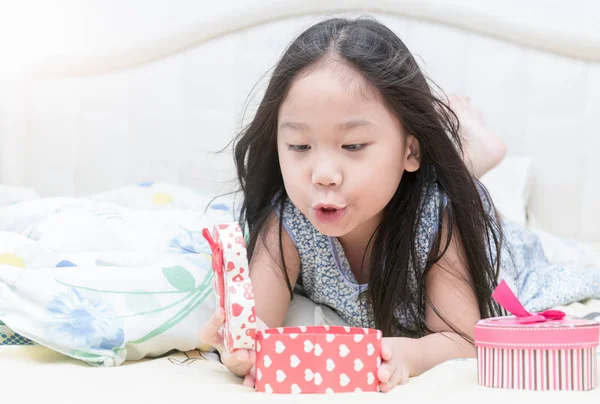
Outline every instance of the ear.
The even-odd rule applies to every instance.
[[[405,170],[409,172],[414,172],[418,170],[420,166],[420,146],[418,141],[416,137],[412,135],[408,135],[406,140],[404,152],[404,159],[405,157],[404,166]]]

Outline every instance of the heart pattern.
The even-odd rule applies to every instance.
[[[375,378],[373,373],[369,372],[367,375],[367,381],[368,385],[372,385],[374,382]]]
[[[228,352],[233,352],[239,349],[256,349],[254,333],[256,328],[256,317],[253,313],[255,306],[251,282],[248,276],[242,275],[248,272],[248,264],[246,247],[243,242],[243,236],[239,223],[222,223],[213,227],[212,233],[207,229],[203,229],[202,233],[208,242],[212,251],[212,269],[215,274],[214,281],[215,296],[217,305],[225,309],[225,321],[220,331],[223,336],[224,344]]]
[[[373,345],[374,344],[369,343],[367,346],[367,354],[370,356],[372,356],[375,351],[375,349]]]
[[[316,372],[314,376],[314,384],[317,386],[321,385],[323,381],[323,379],[319,372]]]
[[[276,353],[279,354],[283,353],[284,352],[286,347],[285,346],[281,341],[276,341],[275,348]]]
[[[323,353],[323,349],[321,347],[318,343],[314,345],[314,352],[315,356],[319,356]]]
[[[282,383],[287,377],[287,376],[283,370],[279,369],[276,372],[276,379],[278,383]]]
[[[241,229],[237,223],[216,225],[212,235],[207,229],[203,232],[213,251],[213,269],[215,273],[215,285],[217,304],[226,308],[226,318],[222,331],[226,347],[231,352],[242,348],[255,350],[257,355],[256,366],[256,389],[269,393],[289,393],[379,391],[374,375],[381,363],[381,331],[364,328],[354,328],[347,326],[307,326],[279,328],[257,331],[253,292],[248,273],[247,254]]]
[[[231,313],[232,313],[234,317],[239,317],[241,314],[243,310],[243,306],[237,303],[233,303],[231,306]]]
[[[348,333],[344,327],[330,326],[328,333],[323,326],[307,326],[304,333],[300,327],[288,327],[258,331],[256,345],[261,351],[257,353],[256,390],[266,392],[268,384],[274,393],[297,394],[334,392],[377,391],[378,387],[375,378],[381,346],[377,339],[379,331],[371,330],[365,335],[363,328],[350,328]]]
[[[272,361],[268,355],[265,355],[263,359],[263,361],[265,368],[269,368],[271,366],[272,362]]]

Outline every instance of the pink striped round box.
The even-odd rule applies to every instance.
[[[478,355],[478,381],[480,385],[491,387],[533,390],[588,390],[596,388],[598,375],[597,353],[600,337],[600,323],[594,321],[574,318],[565,318],[561,320],[552,320],[529,324],[520,323],[515,316],[482,319],[476,324],[474,337]]]

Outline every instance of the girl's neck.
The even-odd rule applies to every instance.
[[[345,255],[348,262],[357,282],[360,284],[368,283],[369,275],[369,266],[371,253],[373,245],[371,238],[376,230],[381,220],[381,214],[379,214],[347,234],[338,238],[338,239],[344,250]],[[370,239],[371,243],[369,244]]]

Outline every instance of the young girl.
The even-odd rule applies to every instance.
[[[384,361],[377,374],[381,390],[385,392],[447,359],[476,356],[472,342],[473,324],[481,318],[502,314],[490,295],[501,276],[518,288],[519,297],[535,308],[535,293],[541,286],[531,270],[539,262],[547,263],[536,240],[523,230],[501,222],[477,177],[497,165],[505,154],[501,141],[485,132],[480,119],[466,99],[454,98],[451,107],[435,96],[410,51],[392,31],[370,18],[352,20],[333,18],[310,27],[291,44],[276,67],[254,119],[235,142],[235,161],[244,198],[240,220],[249,234],[248,255],[258,317],[269,327],[281,327],[294,291],[333,308],[350,326],[381,328],[384,335],[382,355]],[[254,351],[237,351],[233,356],[224,352],[218,330],[223,322],[223,313],[218,310],[201,331],[201,339],[219,349],[224,364],[234,373],[245,378],[245,385],[253,385]],[[503,244],[513,241],[515,249],[510,256]],[[560,271],[545,270],[546,281]],[[459,133],[458,121],[468,126]]]

